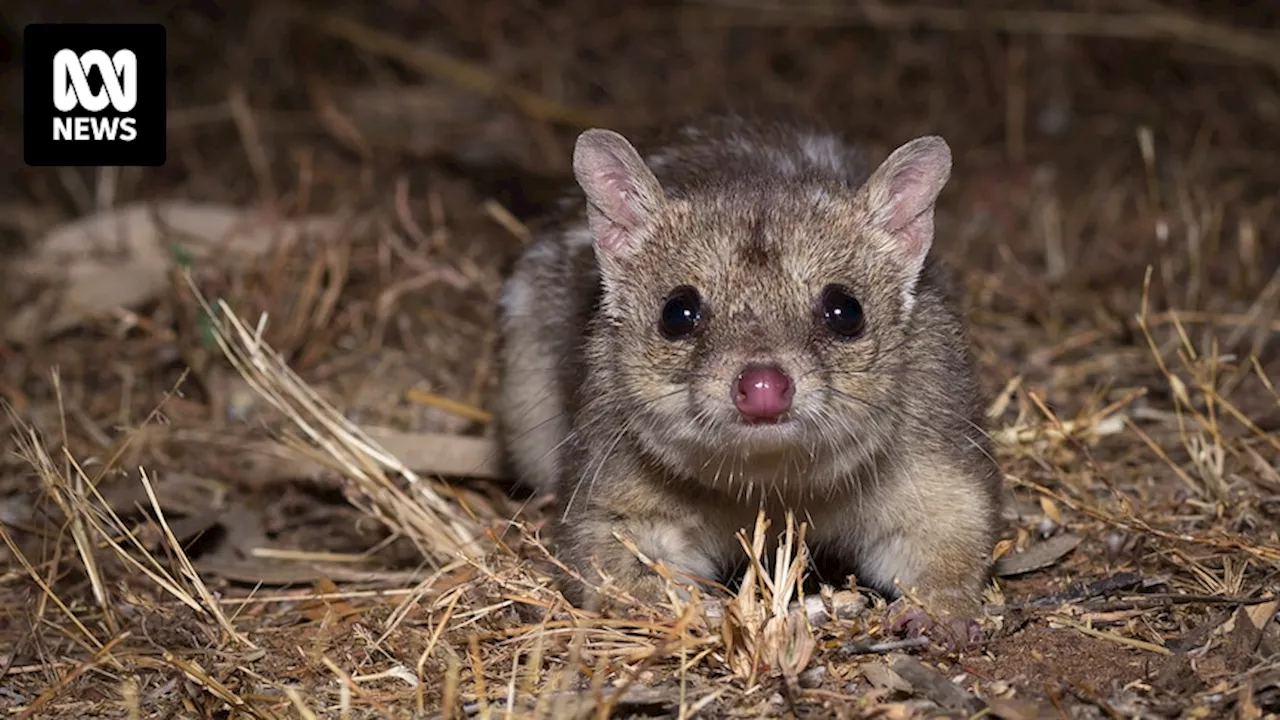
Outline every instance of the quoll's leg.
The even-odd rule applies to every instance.
[[[890,485],[878,516],[863,537],[864,574],[869,582],[885,587],[894,587],[895,581],[920,601],[924,608],[895,613],[890,629],[916,634],[922,633],[956,650],[982,639],[976,620],[981,611],[982,592],[988,578],[996,510],[977,480],[959,473],[924,472],[926,467],[917,462],[913,478]]]
[[[592,508],[580,516],[572,517],[558,527],[562,560],[591,584],[587,586],[573,578],[566,578],[565,593],[570,601],[589,609],[597,609],[604,599],[590,585],[601,585],[606,579],[642,602],[664,601],[667,597],[668,583],[614,536],[615,532],[633,542],[636,548],[654,563],[662,563],[671,569],[678,584],[696,583],[698,578],[715,580],[717,566],[710,548],[700,541],[693,519],[616,513],[599,508]],[[687,598],[689,594],[677,585],[676,592]]]
[[[982,555],[966,555],[954,552],[920,534],[904,532],[896,537],[886,538],[873,545],[871,552],[879,561],[871,567],[868,580],[881,587],[893,587],[895,578],[901,586],[919,600],[923,607],[908,607],[902,598],[890,605],[890,631],[915,636],[923,634],[953,650],[966,648],[982,640],[981,627],[976,623],[981,607],[981,593],[986,574],[986,563],[982,561]]]
[[[970,554],[952,552],[928,538],[909,534],[881,543],[884,550],[875,582],[881,586],[891,584],[896,576],[900,585],[920,601],[923,607],[908,607],[903,597],[891,604],[889,611],[889,628],[891,632],[913,636],[924,635],[955,652],[980,643],[984,639],[981,627],[977,621],[981,607],[981,593],[987,573],[986,553]]]

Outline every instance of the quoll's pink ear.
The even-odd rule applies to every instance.
[[[577,138],[573,159],[574,174],[587,199],[588,222],[598,249],[608,255],[625,256],[638,249],[640,231],[658,209],[665,196],[657,180],[630,142],[617,132],[603,129],[588,129]]]
[[[921,269],[934,238],[934,209],[939,194],[949,179],[952,162],[951,150],[945,140],[937,136],[925,136],[907,142],[894,151],[875,171],[864,186],[871,215],[871,221],[889,234],[893,245],[887,249],[904,263],[913,278]]]

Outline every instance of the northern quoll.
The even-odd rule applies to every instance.
[[[664,583],[613,536],[629,536],[643,553],[694,580],[719,580],[745,557],[734,532],[751,528],[761,507],[778,522],[787,508],[809,524],[809,547],[849,566],[861,582],[894,597],[896,579],[934,614],[973,619],[979,609],[999,517],[999,478],[982,425],[980,394],[961,313],[933,244],[936,199],[951,175],[951,150],[940,136],[919,137],[899,147],[874,170],[836,135],[798,121],[715,115],[673,128],[640,153],[623,135],[601,128],[580,134],[572,158],[578,189],[520,257],[501,295],[502,344],[499,419],[511,464],[521,481],[557,496],[558,511],[551,529],[559,557],[592,585],[607,577],[634,595],[654,598]],[[566,577],[565,592],[577,604],[598,599],[593,589]]]

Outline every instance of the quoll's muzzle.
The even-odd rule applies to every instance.
[[[790,408],[794,392],[794,388],[790,379],[784,371],[773,365],[751,365],[744,369],[737,378],[734,399],[735,405],[747,423],[753,424],[777,422]]]

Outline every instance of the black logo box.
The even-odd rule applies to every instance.
[[[60,24],[29,24],[24,31],[23,69],[24,91],[24,160],[28,166],[159,166],[165,163],[167,152],[167,40],[165,26],[158,24]],[[121,115],[110,105],[95,114],[78,107],[68,113],[59,112],[54,104],[54,56],[65,48],[80,54],[98,49],[110,56],[122,49],[133,51],[137,62],[137,104],[131,112]],[[98,117],[100,121],[128,117],[135,120],[136,137],[131,140],[54,140],[55,118]],[[97,90],[103,86],[97,72],[89,70],[90,88]]]

